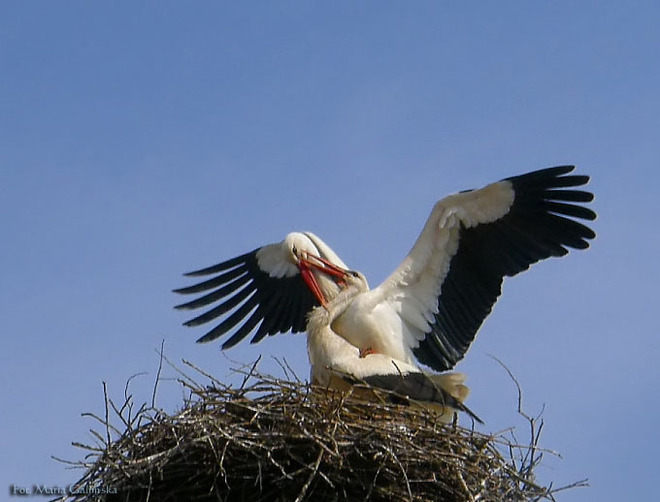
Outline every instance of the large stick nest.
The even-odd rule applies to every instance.
[[[394,403],[386,393],[377,402],[365,402],[349,394],[336,393],[304,383],[256,374],[252,368],[238,388],[229,388],[214,380],[212,386],[201,386],[188,377],[181,381],[191,394],[181,411],[172,415],[145,405],[135,412],[129,396],[119,409],[106,397],[106,417],[98,418],[105,430],[93,433],[99,441],[98,447],[76,444],[90,451],[85,462],[76,463],[86,468],[86,473],[72,489],[68,500],[172,501],[176,500],[265,501],[343,501],[368,500],[453,501],[512,501],[553,500],[553,489],[535,484],[533,471],[543,455],[537,446],[539,426],[531,422],[532,444],[519,446],[502,435],[487,435],[460,426],[440,424],[431,409]],[[121,419],[123,431],[109,424],[109,409]]]

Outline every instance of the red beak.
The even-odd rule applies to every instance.
[[[336,277],[340,279],[344,278],[346,274],[346,270],[333,264],[324,258],[312,255],[308,255],[300,259],[298,265],[302,277],[305,282],[311,291],[323,307],[327,302],[311,268],[313,268],[330,276]]]

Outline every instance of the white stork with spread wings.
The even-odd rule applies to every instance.
[[[353,271],[345,270],[340,278],[342,285],[341,291],[329,302],[323,301],[323,306],[315,307],[308,316],[307,329],[307,342],[311,371],[312,382],[323,387],[344,391],[350,390],[353,394],[366,399],[382,399],[389,396],[393,401],[409,404],[421,404],[435,410],[440,421],[451,424],[457,411],[463,411],[475,420],[483,423],[472,411],[463,404],[469,393],[468,387],[464,385],[465,375],[458,373],[428,374],[423,372],[415,365],[401,361],[380,353],[361,355],[359,349],[335,333],[330,326],[336,318],[342,315],[352,302],[354,297],[366,291],[366,282],[361,274]],[[387,394],[373,395],[372,388],[377,388],[390,392]],[[354,387],[358,383],[365,383],[367,387]]]
[[[502,278],[520,273],[539,260],[566,255],[568,248],[586,249],[596,233],[577,220],[595,220],[596,214],[582,204],[593,201],[593,193],[578,189],[589,181],[588,176],[570,174],[575,166],[559,166],[508,178],[479,189],[453,194],[437,202],[413,248],[397,269],[377,288],[363,292],[352,297],[352,302],[331,324],[332,329],[360,350],[362,355],[377,353],[411,364],[416,360],[438,371],[450,370],[466,353],[501,292]],[[332,300],[340,290],[337,281],[346,266],[324,242],[312,233],[290,233],[281,243],[268,245],[217,265],[186,274],[190,276],[215,275],[204,282],[174,291],[181,294],[208,292],[201,297],[176,308],[195,309],[223,301],[205,313],[185,323],[188,327],[200,325],[224,316],[222,321],[198,341],[210,341],[236,329],[222,347],[231,347],[254,331],[252,344],[275,333],[305,331],[308,313],[316,306]]]

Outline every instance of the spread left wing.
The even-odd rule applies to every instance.
[[[198,342],[209,342],[239,327],[222,345],[223,349],[231,347],[249,335],[254,328],[259,325],[250,342],[256,343],[266,336],[289,331],[300,332],[305,330],[307,313],[319,303],[303,280],[297,269],[283,258],[285,251],[280,244],[272,244],[210,267],[185,274],[189,276],[215,276],[197,284],[175,290],[176,293],[185,294],[208,292],[201,297],[175,307],[179,309],[195,309],[207,306],[224,299],[220,304],[184,324],[188,326],[195,326],[207,323],[231,312],[225,319],[198,340]]]

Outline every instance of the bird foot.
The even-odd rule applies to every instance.
[[[363,358],[371,354],[376,354],[376,351],[375,351],[370,347],[363,349],[360,350],[359,358]]]

